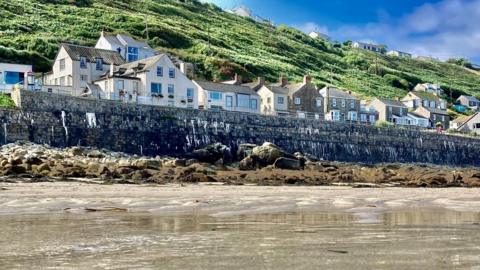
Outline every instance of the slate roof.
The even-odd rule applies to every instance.
[[[377,100],[378,100],[384,104],[388,106],[392,106],[406,108],[405,103],[404,105],[401,101],[388,99],[377,98]]]
[[[431,113],[441,115],[449,115],[446,111],[435,108],[432,108],[424,107],[423,106],[418,108],[414,112],[421,115],[422,109]]]
[[[108,65],[112,64],[117,65],[121,65],[125,63],[125,61],[119,53],[115,51],[100,49],[89,47],[70,44],[65,44],[65,43],[61,45],[66,51],[72,60],[76,61],[80,61],[80,57],[85,57],[88,62],[95,62],[97,58],[101,58],[104,64]]]
[[[358,98],[347,92],[334,87],[328,87],[329,91],[329,96],[334,98],[351,99],[358,99]],[[324,96],[328,95],[326,93],[327,87],[320,89],[320,93]]]
[[[475,102],[479,102],[479,101],[476,97],[472,96],[462,95],[456,100],[460,100],[461,98],[465,98],[466,100]]]
[[[269,86],[265,86],[274,93],[279,94],[281,94],[288,95],[289,91],[289,89],[285,87],[276,86],[268,85]]]
[[[143,48],[148,49],[152,49],[148,44],[148,43],[142,41],[138,41],[134,39],[130,36],[125,34],[117,34],[116,36],[112,35],[104,35],[104,36],[109,42],[114,44],[118,46],[129,46]]]
[[[462,124],[467,122],[476,115],[474,114],[470,116],[462,116],[457,118],[453,120],[452,119],[452,123],[457,123]]]
[[[151,57],[139,60],[132,62],[126,63],[118,67],[120,69],[125,69],[125,73],[121,73],[124,75],[131,74],[135,72],[141,72],[146,71],[151,67],[155,65],[163,56],[167,56],[164,54],[159,54],[161,55],[156,55]],[[137,70],[133,69],[137,68]]]
[[[201,81],[196,81],[197,84],[205,90],[210,91],[226,92],[230,92],[242,94],[254,95],[258,96],[258,94],[247,86],[218,83],[213,82]]]
[[[441,99],[438,97],[430,93],[422,91],[411,91],[410,94],[419,98],[423,100],[434,101],[439,102]],[[408,99],[408,97],[407,97],[403,100]]]

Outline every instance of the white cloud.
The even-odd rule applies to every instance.
[[[321,26],[314,22],[306,22],[306,23],[299,25],[294,25],[294,27],[308,34],[309,33],[313,31],[318,32],[329,35],[329,31],[328,27],[324,26]]]
[[[382,11],[377,20],[362,26],[352,25],[347,25],[334,29],[330,29],[330,35],[339,40],[350,40],[371,41],[386,44],[392,49],[396,49],[411,52],[418,55],[432,56],[444,59],[452,57],[464,57],[480,61],[480,0],[444,0],[434,4],[425,4],[416,8],[410,13],[393,20],[389,15]],[[313,23],[309,23],[304,26],[316,25]]]

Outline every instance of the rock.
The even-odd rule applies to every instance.
[[[274,164],[274,167],[278,169],[293,170],[300,170],[302,169],[302,165],[300,160],[288,158],[281,157],[277,159]]]
[[[0,165],[2,168],[6,166],[8,163],[9,165],[9,161],[5,159],[3,159],[0,163]]]
[[[192,153],[194,158],[202,162],[205,162],[213,164],[219,160],[222,159],[227,163],[231,162],[232,158],[231,151],[229,147],[224,145],[220,143],[216,143],[207,146],[201,149],[196,150]]]
[[[262,146],[258,146],[254,148],[253,148],[251,156],[255,158],[256,160],[262,167],[274,164],[277,159],[283,157],[291,157],[291,156],[284,152],[277,146],[271,143],[266,142]]]
[[[238,160],[241,160],[249,156],[253,153],[253,149],[258,146],[254,144],[240,144],[237,151],[237,156]]]
[[[17,174],[23,174],[27,172],[27,168],[25,166],[19,165],[15,165],[11,167],[11,169],[12,173]]]
[[[43,163],[39,165],[38,165],[36,169],[37,171],[37,172],[41,173],[46,171],[50,171],[50,167],[47,163]]]
[[[150,169],[159,170],[161,167],[161,165],[159,161],[154,159],[141,159],[134,163],[137,168],[144,169]]]
[[[147,179],[153,175],[147,170],[138,170],[134,172],[130,175],[131,180],[139,181]]]
[[[256,168],[256,163],[253,157],[251,156],[247,156],[247,157],[240,161],[239,164],[239,169],[244,171],[255,170]]]
[[[103,158],[106,156],[103,153],[98,150],[93,150],[89,152],[88,151],[87,157],[94,158]]]
[[[68,152],[73,156],[84,156],[85,152],[83,148],[79,147],[74,147],[70,148]]]
[[[25,160],[26,165],[27,164],[34,165],[39,165],[43,163],[43,161],[39,158],[36,156],[27,156]]]

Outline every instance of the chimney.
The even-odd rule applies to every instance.
[[[242,84],[242,80],[241,76],[236,73],[235,72],[235,76],[234,78],[235,84]]]
[[[351,95],[353,93],[351,92],[353,91],[349,90],[346,92]]]
[[[304,84],[310,84],[312,82],[312,78],[308,75],[305,75],[303,80]]]
[[[279,82],[281,87],[286,87],[284,86],[288,85],[288,78],[283,75],[281,76],[280,77]]]
[[[263,77],[258,77],[258,84],[260,85],[264,85],[265,83],[265,78]]]
[[[112,62],[110,65],[110,71],[109,72],[110,76],[113,76],[114,74],[114,65]]]
[[[180,67],[180,71],[184,74],[186,75],[187,73],[186,67],[186,63],[184,62],[180,62],[179,67]]]
[[[401,101],[400,97],[396,97],[396,99],[395,97],[396,101]]]
[[[102,28],[101,35],[101,37],[104,37],[105,36],[105,32]]]

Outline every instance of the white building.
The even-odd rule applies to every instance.
[[[248,8],[244,6],[238,6],[232,9],[226,11],[228,12],[239,16],[244,17],[248,17],[254,19],[252,11]]]
[[[309,33],[309,36],[314,39],[323,39],[329,41],[332,39],[327,35],[326,34],[315,31],[313,31]]]
[[[198,108],[198,87],[183,73],[178,69],[166,54],[161,54],[137,61],[124,64],[117,67],[112,65],[109,71],[94,82],[100,90],[100,97],[104,97],[108,99],[119,100],[134,102],[141,104],[161,106],[169,106],[185,108]],[[96,89],[89,89],[94,93]]]
[[[352,45],[353,49],[354,48],[371,51],[378,53],[381,53],[383,48],[379,45],[369,43],[355,42]]]
[[[108,35],[102,30],[101,35],[96,44],[95,48],[100,49],[115,51],[119,53],[127,62],[131,62],[151,57],[157,55],[158,53],[150,47],[147,43],[142,41],[138,41],[126,34]]]
[[[392,50],[386,53],[388,56],[397,57],[407,58],[411,58],[413,57],[412,54],[408,53],[395,50]]]
[[[436,96],[440,96],[444,94],[444,90],[439,86],[441,85],[428,83],[425,83],[421,84],[417,84],[414,89],[416,91],[421,91],[425,92],[430,93]]]
[[[35,78],[32,69],[32,65],[14,64],[4,63],[0,63],[0,92],[5,93],[10,93],[13,88],[17,86],[24,89],[28,89],[33,90],[35,83]]]
[[[51,71],[44,76],[42,91],[66,94],[77,96],[83,95],[87,88],[87,84],[99,79],[104,73],[110,69],[110,65],[118,66],[126,62],[117,51],[99,49],[88,47],[69,44],[61,44]]]
[[[247,86],[201,81],[193,81],[199,87],[199,107],[205,109],[245,112],[251,113],[260,114],[260,96],[254,91]]]

